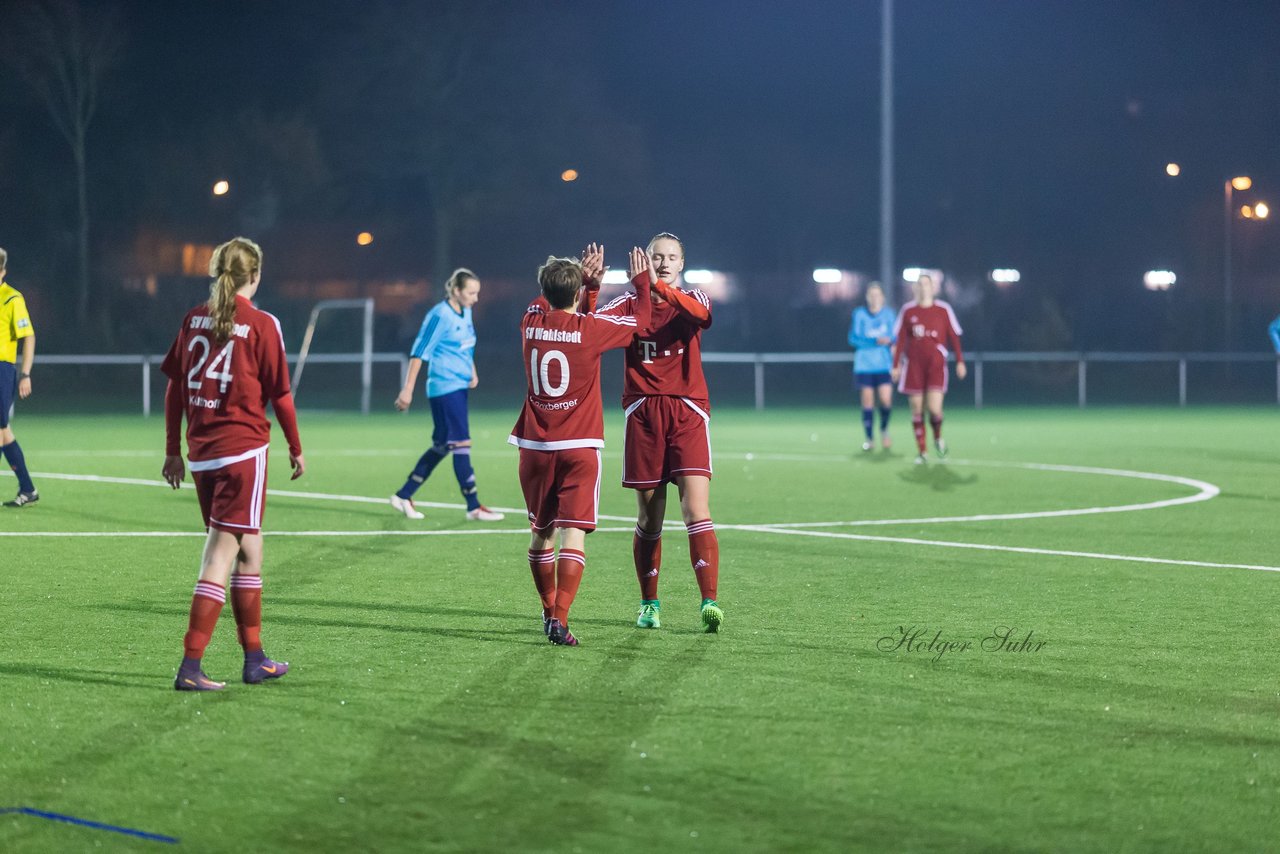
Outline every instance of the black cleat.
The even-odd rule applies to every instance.
[[[558,620],[552,619],[549,624],[548,633],[548,640],[553,644],[557,645],[574,646],[579,645],[578,639],[568,630],[567,626],[562,626]]]
[[[24,507],[35,503],[39,501],[39,495],[37,489],[30,492],[19,492],[13,500],[4,503],[4,507],[19,508]]]

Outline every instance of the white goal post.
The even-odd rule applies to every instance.
[[[337,299],[319,301],[312,310],[294,371],[292,382],[293,394],[297,398],[299,388],[319,317],[322,311],[329,309],[363,309],[362,345],[361,354],[361,414],[369,414],[371,406],[374,301],[371,297],[362,299]]]

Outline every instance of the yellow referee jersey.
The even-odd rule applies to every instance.
[[[33,335],[34,331],[25,301],[21,294],[5,282],[0,282],[0,361],[15,363],[17,356],[17,344],[19,340]]]

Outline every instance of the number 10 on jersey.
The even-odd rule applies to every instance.
[[[564,353],[558,350],[549,350],[539,358],[539,349],[533,347],[530,358],[530,379],[534,395],[545,395],[549,397],[561,397],[567,392],[570,382],[570,374],[568,360]],[[549,367],[554,362],[560,365],[560,380],[555,386],[551,384],[549,376]]]

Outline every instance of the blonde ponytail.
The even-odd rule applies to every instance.
[[[217,342],[223,343],[230,339],[233,332],[236,309],[235,295],[240,289],[249,285],[260,271],[262,260],[262,250],[255,242],[242,237],[237,237],[217,247],[212,255],[210,263],[210,274],[214,280],[211,284],[207,306],[213,322],[212,333]]]

